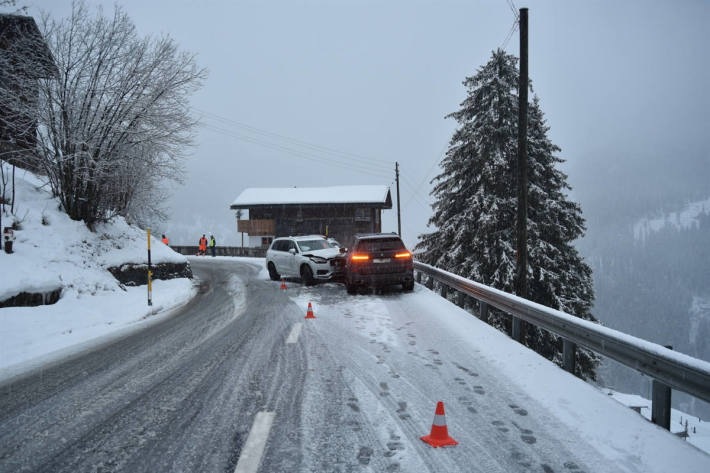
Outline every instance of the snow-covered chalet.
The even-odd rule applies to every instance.
[[[349,245],[355,233],[381,232],[381,210],[393,208],[389,187],[382,185],[353,185],[347,186],[273,188],[247,188],[235,199],[230,208],[236,210],[248,210],[248,220],[238,219],[238,231],[248,233],[250,247],[267,247],[275,237],[313,234],[326,235],[334,238],[344,245]]]

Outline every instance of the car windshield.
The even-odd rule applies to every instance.
[[[394,250],[406,249],[400,238],[392,237],[394,238],[388,238],[366,239],[360,240],[357,246],[357,251],[366,252]]]
[[[330,248],[326,240],[306,240],[304,241],[299,241],[298,244],[302,252],[314,251],[317,250],[326,249]]]

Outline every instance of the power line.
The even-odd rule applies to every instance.
[[[415,188],[418,195],[420,190],[428,178],[435,166],[440,163],[439,157],[443,154],[447,147],[446,143],[438,154],[436,158],[431,165]],[[407,207],[414,197],[414,194],[405,202],[403,207]]]
[[[506,46],[507,48],[508,43],[518,28],[518,21],[517,16],[514,20],[512,25],[509,31],[500,47],[500,49],[505,50]]]
[[[206,129],[238,140],[257,145],[270,149],[283,152],[310,161],[332,165],[370,175],[382,178],[382,177],[391,178],[391,172],[386,172],[382,170],[365,167],[362,163],[345,162],[330,158],[317,156],[300,149],[291,147],[284,144],[266,140],[255,136],[250,136],[212,124],[202,123],[201,126]]]
[[[316,162],[338,166],[380,177],[390,177],[389,173],[387,174],[368,168],[323,157],[318,157],[299,149],[289,147],[285,145],[272,142],[265,141],[255,137],[242,135],[233,131],[213,125],[203,124],[202,126],[207,129],[241,141],[259,145],[273,150],[282,151],[293,156]]]
[[[316,144],[263,129],[200,109],[196,107],[192,107],[196,112],[208,118],[225,122],[249,132],[273,139],[282,140],[287,142],[291,145],[302,147],[317,152],[339,155],[351,159],[356,159],[362,162],[366,162],[373,167],[378,167],[382,169],[391,169],[391,163],[384,162],[381,160],[375,159],[359,154],[340,150],[330,147]]]
[[[402,179],[402,180],[412,191],[412,195],[415,199],[419,201],[419,203],[426,207],[429,205],[419,194],[419,193],[418,189],[414,187],[410,180],[404,175],[401,175]]]
[[[338,161],[338,155],[333,156],[332,154],[313,150],[300,148],[292,142],[276,139],[268,135],[258,134],[251,134],[242,130],[233,130],[222,124],[208,123],[203,122],[203,126],[209,126],[216,128],[223,132],[227,132],[240,137],[247,137],[252,140],[258,141],[261,143],[269,143],[275,146],[282,146],[291,150],[296,149],[300,152],[321,160]],[[353,158],[343,157],[341,154],[339,162],[354,163],[360,167],[368,169],[372,171],[381,173],[390,171],[390,168],[376,165]]]
[[[504,40],[501,44],[500,49],[505,50],[510,40],[518,27],[519,21],[519,11],[515,5],[514,0],[506,0],[508,6],[513,14],[514,18],[513,23]]]
[[[507,0],[508,5],[513,13],[515,17],[516,21],[520,20],[519,19],[519,11],[515,4],[513,0]]]

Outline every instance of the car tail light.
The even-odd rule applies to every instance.
[[[351,261],[358,262],[366,261],[369,260],[369,255],[365,254],[353,254],[351,257]]]
[[[403,252],[400,252],[395,254],[395,258],[401,258],[399,259],[406,258],[411,258],[411,253],[407,251]]]

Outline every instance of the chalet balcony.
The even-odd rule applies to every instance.
[[[275,219],[256,219],[254,220],[238,220],[238,232],[243,232],[253,236],[271,236],[275,235]]]

